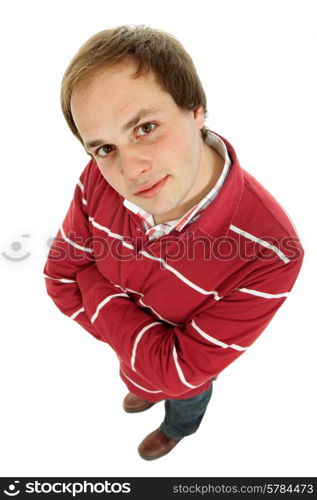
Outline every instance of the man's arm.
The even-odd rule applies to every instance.
[[[101,339],[109,343],[122,361],[126,363],[153,387],[174,397],[180,396],[192,388],[199,387],[221,371],[247,350],[265,328],[284,301],[293,286],[301,266],[302,258],[286,264],[279,259],[265,268],[253,274],[244,284],[229,295],[224,297],[211,307],[207,304],[204,310],[184,325],[172,327],[154,318],[142,310],[126,296],[117,296],[120,290],[106,280],[99,271],[95,264],[76,274],[83,300],[85,310]]]
[[[87,316],[83,306],[81,293],[76,280],[76,274],[81,270],[92,264],[94,260],[92,252],[92,236],[89,230],[88,216],[86,208],[87,204],[84,187],[88,179],[92,163],[91,161],[83,171],[77,184],[75,189],[73,198],[67,213],[50,249],[47,261],[44,268],[44,273],[47,291],[50,296],[62,313],[68,316],[78,323],[95,337],[101,341],[101,336],[97,331]]]

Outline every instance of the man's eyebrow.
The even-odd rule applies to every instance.
[[[128,130],[133,127],[139,123],[141,119],[148,115],[159,111],[158,109],[152,108],[141,108],[135,116],[126,123],[121,129],[123,132]],[[92,147],[96,147],[101,145],[107,143],[107,141],[98,139],[99,140],[90,141],[86,143],[85,144],[86,149],[88,149]]]
[[[158,109],[150,108],[146,109],[142,108],[144,109],[139,110],[139,112],[130,120],[122,127],[122,131],[126,131],[138,124],[141,119],[148,115],[159,111]]]

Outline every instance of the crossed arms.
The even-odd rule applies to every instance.
[[[179,396],[206,383],[247,350],[265,328],[284,301],[295,281],[301,265],[301,261],[293,261],[286,264],[277,258],[271,265],[270,269],[260,270],[252,275],[243,287],[233,290],[214,304],[214,296],[210,297],[202,311],[183,324],[174,326],[158,318],[151,312],[132,300],[127,291],[110,282],[100,271],[92,256],[91,248],[83,247],[75,249],[83,254],[81,261],[69,258],[70,250],[76,244],[72,235],[80,236],[82,241],[87,241],[92,235],[89,225],[87,207],[84,196],[84,184],[85,178],[83,173],[66,216],[51,248],[44,270],[48,293],[61,311],[74,320],[98,339],[108,343],[117,354],[120,360],[145,380],[151,387],[175,397]],[[64,251],[64,258],[56,258]]]

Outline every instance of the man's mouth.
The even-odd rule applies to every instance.
[[[136,192],[134,194],[135,196],[139,196],[145,198],[151,198],[157,195],[161,190],[164,186],[169,176],[167,175],[162,179],[158,181],[150,182],[144,184],[140,186]]]

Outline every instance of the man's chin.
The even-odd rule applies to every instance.
[[[169,204],[165,203],[161,200],[151,200],[151,202],[147,203],[137,203],[143,210],[150,214],[154,217],[159,217],[168,216],[169,213],[174,209],[175,209],[175,202]]]
[[[160,221],[155,223],[165,222],[176,219],[179,217],[176,212],[178,208],[177,200],[165,200],[157,198],[157,199],[146,200],[136,199],[130,201],[152,216],[155,221],[159,220]]]
[[[156,211],[151,213],[155,222],[155,224],[165,223],[170,221],[175,220],[181,217],[176,211],[177,207],[173,206],[168,208],[170,209],[168,210],[164,210]]]

